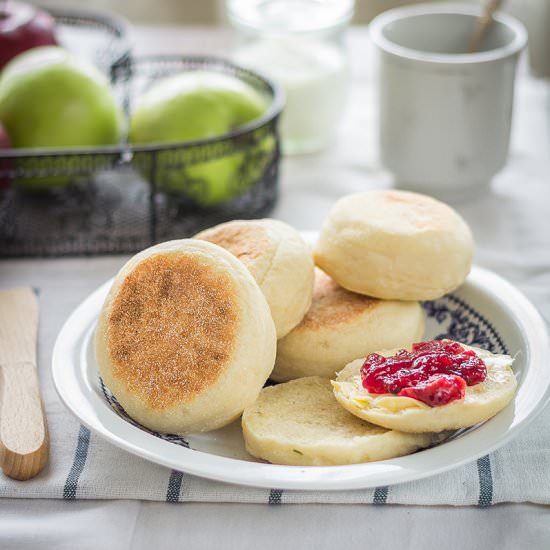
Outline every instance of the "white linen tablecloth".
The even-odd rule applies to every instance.
[[[128,498],[254,502],[357,502],[436,504],[490,504],[501,501],[550,502],[550,411],[546,411],[526,433],[502,450],[481,461],[432,479],[376,491],[323,495],[235,488],[174,473],[125,454],[81,430],[77,421],[68,416],[53,390],[49,370],[53,341],[66,316],[88,293],[117,271],[125,257],[49,260],[0,261],[0,286],[29,284],[40,289],[41,315],[39,356],[41,380],[52,439],[50,466],[34,481],[19,483],[0,477],[0,495],[66,498]],[[550,319],[550,141],[549,88],[546,82],[533,80],[523,74],[518,83],[511,156],[508,166],[495,180],[492,192],[454,204],[471,225],[477,244],[476,262],[510,279],[534,301],[546,319]],[[372,56],[364,31],[353,33],[354,83],[349,110],[338,141],[323,154],[285,159],[282,169],[282,198],[273,215],[303,229],[317,229],[334,200],[345,193],[388,186],[391,178],[378,167],[375,135],[376,115],[372,82]],[[481,514],[500,515],[501,526],[509,525],[521,514],[545,515],[546,508],[501,506],[488,511],[470,510],[450,512],[445,508],[434,508],[434,518],[440,515],[449,533],[455,521],[477,511],[467,521],[483,521]],[[154,31],[144,30],[140,35],[148,50],[196,51],[197,31],[189,32],[163,30],[163,45],[153,42]],[[376,507],[367,513],[370,527],[389,529],[392,522],[402,521],[414,512],[419,522],[429,522],[426,508],[392,508],[393,519]],[[0,500],[0,512],[3,508],[37,510],[38,502]],[[347,523],[337,531],[356,532],[361,511],[351,506]],[[213,39],[212,51],[221,51],[226,43],[221,34],[203,31],[202,35]],[[238,508],[266,521],[266,514],[293,516],[285,512],[260,512],[256,506]],[[305,521],[328,525],[322,513],[299,512]],[[193,505],[194,514],[210,517],[219,506]],[[296,524],[294,532],[320,544],[330,538],[316,537]],[[531,547],[550,539],[540,523]],[[63,523],[63,503],[53,504],[59,524]],[[4,548],[3,522],[10,516],[0,513],[0,546]],[[396,532],[407,545],[411,544],[404,524]],[[154,516],[170,509],[151,505],[145,508]],[[79,502],[78,509],[85,515],[92,507]],[[123,509],[114,504],[104,503],[104,510]],[[223,532],[217,533],[217,540],[227,540]],[[174,479],[179,492],[173,498]],[[518,460],[509,461],[510,451]],[[331,507],[336,515],[342,507]],[[16,548],[17,538],[10,540]],[[200,538],[200,527],[194,525]],[[63,531],[72,531],[68,524]]]

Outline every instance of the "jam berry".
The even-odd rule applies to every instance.
[[[432,341],[413,344],[411,353],[403,349],[391,357],[384,357],[378,354],[370,354],[366,359],[361,370],[362,383],[364,388],[371,393],[378,394],[388,393],[415,398],[431,406],[439,406],[464,397],[466,385],[471,386],[484,381],[487,373],[486,365],[473,351],[464,349],[459,343],[448,341]]]
[[[419,382],[413,387],[408,387],[401,390],[397,395],[413,398],[432,406],[444,405],[456,399],[463,399],[465,394],[466,383],[464,379],[455,375],[439,374],[431,377],[425,381]]]

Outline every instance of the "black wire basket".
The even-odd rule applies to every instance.
[[[218,137],[192,142],[159,145],[131,146],[127,144],[90,149],[42,150],[0,150],[0,201],[0,257],[60,256],[131,253],[162,241],[190,236],[201,229],[235,218],[255,218],[267,215],[276,203],[280,152],[277,123],[283,104],[282,92],[278,86],[255,73],[218,58],[204,57],[157,56],[134,59],[126,56],[110,68],[112,85],[126,113],[131,112],[134,101],[158,79],[181,72],[206,69],[233,75],[245,81],[270,100],[270,107],[261,118]],[[233,159],[234,176],[223,200],[212,201],[208,194],[208,182],[192,167],[229,158]],[[70,185],[40,193],[30,192],[17,184],[22,180],[48,178],[70,179]]]
[[[127,22],[122,18],[96,12],[79,9],[48,7],[47,11],[53,16],[56,22],[56,35],[60,45],[79,55],[87,58],[102,70],[107,73],[115,64],[120,63],[130,57],[131,48],[128,36],[129,32]]]

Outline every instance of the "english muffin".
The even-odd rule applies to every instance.
[[[485,350],[463,345],[464,349],[473,351],[486,365],[486,379],[474,385],[465,385],[463,397],[438,406],[433,406],[416,398],[388,393],[372,393],[363,387],[361,372],[364,359],[359,359],[352,362],[341,371],[333,383],[334,395],[341,405],[357,417],[383,427],[410,433],[437,432],[473,426],[494,416],[512,401],[517,387],[516,379],[511,367],[513,360],[510,356],[493,354]],[[384,357],[394,356],[399,350],[377,352]]]
[[[296,230],[281,221],[270,219],[260,220],[240,220],[224,223],[199,233],[194,238],[205,240],[223,247],[243,262],[257,282],[267,299],[276,328],[278,338],[283,337],[300,322],[310,305],[313,285],[313,261],[310,249]]]
[[[311,307],[301,323],[286,336],[278,341],[276,363],[270,378],[277,381],[285,381],[296,378],[315,375],[329,378],[351,361],[377,350],[403,346],[403,348],[422,338],[424,327],[424,315],[419,302],[381,300],[351,292],[341,287],[320,269],[316,269],[313,298]]]
[[[426,300],[435,299],[455,289],[462,284],[470,270],[473,254],[473,239],[469,228],[460,215],[447,205],[427,196],[415,193],[399,191],[371,191],[346,196],[337,201],[323,224],[314,253],[316,263],[342,286],[352,291],[383,299],[412,300]]]
[[[95,335],[97,364],[103,380],[129,415],[144,426],[156,431],[183,434],[217,429],[237,418],[245,408],[254,402],[273,367],[276,347],[275,329],[267,303],[256,282],[242,263],[221,247],[203,241],[188,239],[167,242],[144,250],[128,261],[118,273],[102,308]]]
[[[263,389],[257,401],[245,409],[241,420],[247,451],[254,456],[276,464],[311,466],[352,464],[388,459],[408,454],[418,449],[429,446],[434,440],[431,434],[407,434],[381,428],[359,419],[340,406],[333,396],[330,379],[318,377],[307,377]]]

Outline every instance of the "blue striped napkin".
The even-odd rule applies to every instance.
[[[503,502],[529,502],[550,504],[550,411],[546,410],[517,438],[501,449],[472,463],[449,472],[426,479],[394,486],[352,491],[291,491],[274,488],[270,490],[237,486],[203,479],[156,465],[122,451],[104,441],[80,424],[68,413],[59,407],[54,411],[49,411],[51,446],[51,460],[45,470],[36,478],[23,483],[9,479],[0,474],[0,496],[10,497],[76,499],[137,499],[173,502],[232,502],[277,504],[304,503],[355,503],[439,505],[474,505],[484,507]]]

